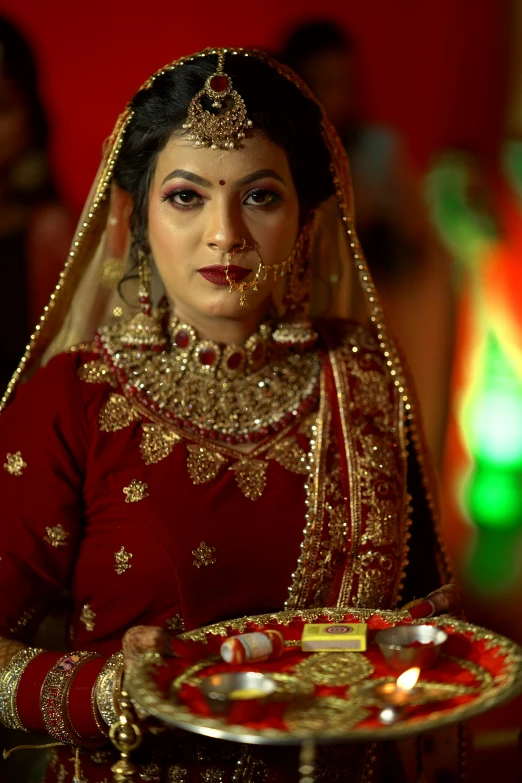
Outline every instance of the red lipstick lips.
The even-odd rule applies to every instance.
[[[242,267],[234,265],[230,265],[227,267],[223,265],[214,265],[198,269],[198,273],[207,280],[215,285],[224,286],[228,285],[227,276],[227,270],[229,279],[236,283],[240,282],[252,272],[252,270]]]

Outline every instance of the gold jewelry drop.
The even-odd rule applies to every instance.
[[[245,306],[246,302],[246,292],[250,290],[257,291],[261,276],[262,271],[264,266],[260,252],[256,245],[250,246],[246,244],[246,239],[243,238],[243,246],[233,249],[229,255],[229,259],[225,266],[225,271],[226,279],[229,285],[229,292],[237,291],[240,295],[240,306]],[[258,267],[253,280],[246,282],[237,283],[229,277],[229,269],[233,256],[238,252],[246,251],[251,250],[257,253],[259,261]]]
[[[233,88],[231,79],[224,71],[225,50],[218,50],[218,64],[216,72],[208,77],[203,88],[192,99],[189,105],[187,115],[187,122],[182,125],[184,129],[190,130],[189,139],[195,140],[196,146],[209,146],[213,149],[221,148],[232,149],[244,138],[248,129],[252,128],[253,123],[248,119],[245,103],[239,94]],[[217,110],[215,113],[203,108],[201,100],[205,96],[212,101],[211,107]],[[231,100],[233,105],[227,108]]]

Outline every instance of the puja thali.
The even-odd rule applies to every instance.
[[[223,622],[185,633],[176,638],[174,658],[162,658],[156,653],[145,653],[133,669],[125,685],[134,703],[140,710],[164,724],[212,737],[253,744],[299,744],[310,739],[320,743],[386,740],[414,734],[464,720],[493,708],[517,696],[522,690],[522,649],[506,638],[482,628],[445,615],[424,621],[412,620],[406,611],[314,609],[260,615]],[[383,704],[380,694],[396,682],[397,672],[392,671],[374,639],[378,631],[399,626],[422,624],[441,628],[448,634],[436,663],[421,671],[416,687],[406,699],[397,719],[387,725],[380,720]],[[241,703],[225,714],[216,714],[205,695],[202,682],[231,672],[264,675],[273,685],[269,694],[261,699]],[[366,623],[368,629],[366,651],[302,652],[300,641],[306,623]],[[277,629],[282,635],[286,646],[278,658],[239,664],[225,663],[218,653],[225,638],[239,634]]]

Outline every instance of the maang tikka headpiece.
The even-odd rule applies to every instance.
[[[216,72],[208,77],[203,88],[194,96],[189,105],[187,121],[182,127],[191,131],[189,138],[195,140],[197,146],[209,146],[213,149],[221,148],[232,149],[245,136],[245,132],[252,127],[252,123],[248,118],[245,104],[242,98],[234,89],[230,78],[224,71],[225,51],[218,50],[218,64]],[[215,113],[203,108],[201,99],[205,96],[212,100],[212,108],[219,110]],[[226,107],[231,100],[233,104],[230,108]]]

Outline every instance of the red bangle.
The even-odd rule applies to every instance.
[[[97,710],[96,705],[93,701],[93,693],[97,678],[106,660],[100,657],[88,661],[79,669],[73,680],[68,694],[67,705],[68,716],[71,727],[81,743],[85,744],[93,742],[97,744],[103,744],[103,734],[101,722],[97,717]]]
[[[60,742],[78,744],[79,738],[74,735],[71,728],[67,709],[69,692],[75,677],[88,661],[100,658],[100,654],[84,651],[80,651],[65,654],[49,671],[42,686],[40,704],[43,719],[47,734]]]
[[[16,705],[20,721],[27,730],[39,733],[45,733],[45,727],[40,710],[40,698],[42,685],[49,671],[64,654],[59,652],[44,652],[39,655],[28,664],[20,680],[16,697]]]

